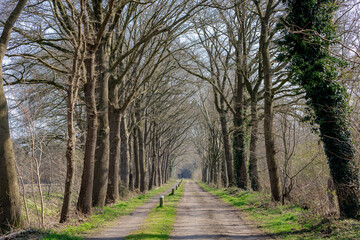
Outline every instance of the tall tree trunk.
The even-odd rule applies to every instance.
[[[9,229],[14,226],[20,226],[22,222],[20,199],[15,163],[15,158],[10,133],[8,117],[8,108],[4,90],[2,66],[4,56],[10,39],[10,35],[14,24],[18,18],[26,4],[27,0],[19,0],[15,8],[11,13],[4,25],[0,40],[0,59],[1,63],[0,68],[0,187],[0,229]]]
[[[242,189],[246,189],[248,184],[247,181],[247,172],[245,150],[245,140],[244,133],[245,135],[244,126],[243,112],[244,96],[244,82],[242,74],[238,72],[237,75],[236,93],[235,97],[235,101],[234,130],[233,142],[234,160],[234,173],[236,180],[237,186]]]
[[[138,142],[138,155],[140,179],[139,186],[140,184],[140,190],[141,192],[145,192],[146,188],[146,172],[145,151],[144,136],[142,122],[140,114],[140,99],[135,102],[136,107],[135,114],[135,118],[137,126],[136,125],[136,130]]]
[[[227,172],[226,159],[223,159],[223,161],[221,161],[222,177],[222,186],[227,187],[231,186],[229,184],[229,180]]]
[[[168,150],[164,150],[167,152],[164,155],[164,160],[163,175],[163,180],[165,184],[167,181],[167,173],[169,170],[169,157]]]
[[[203,162],[202,171],[202,182],[207,183],[208,183],[208,177],[207,179],[208,173],[208,165],[206,161],[204,164]]]
[[[155,138],[156,132],[156,125],[157,124],[153,123],[153,128],[151,142],[151,154],[152,152],[151,161],[151,167],[149,179],[149,184],[148,189],[151,190],[153,186],[155,181],[156,181],[156,167],[157,163],[156,158],[157,158],[156,153],[156,136]]]
[[[235,52],[236,74],[236,79],[234,99],[234,107],[235,113],[233,118],[234,120],[233,151],[234,153],[234,173],[236,180],[237,186],[242,189],[247,189],[248,185],[248,182],[245,146],[245,128],[244,99],[244,95],[245,85],[244,80],[245,76],[248,77],[247,62],[247,56],[248,52],[247,49],[246,28],[247,2],[242,2],[236,5],[236,17],[239,21],[239,25],[237,31],[237,39],[233,39],[233,43],[235,48]]]
[[[251,186],[252,190],[256,191],[260,191],[261,189],[261,185],[259,179],[258,169],[257,164],[257,156],[256,149],[257,151],[258,130],[258,126],[257,105],[257,97],[252,95],[251,100],[251,130],[250,149],[249,170],[249,177],[251,182]]]
[[[141,192],[145,192],[146,188],[146,174],[145,157],[144,140],[143,133],[141,125],[137,127],[138,149],[139,149],[138,156],[139,161],[140,177],[140,190]]]
[[[15,156],[13,150],[12,142],[10,136],[10,132],[8,118],[8,111],[7,104],[3,87],[3,81],[1,79],[0,87],[0,185],[1,183],[0,192],[0,229],[7,229],[13,226],[19,225],[21,221],[21,211],[20,198],[15,165]],[[2,66],[0,66],[0,80],[2,77]]]
[[[161,138],[157,137],[157,150],[158,160],[157,171],[158,183],[160,187],[163,183],[162,173],[163,159],[160,154],[160,148],[161,144],[160,139]]]
[[[275,156],[276,153],[275,148],[275,143],[273,125],[273,119],[274,115],[273,110],[273,103],[272,80],[272,75],[271,62],[269,50],[270,41],[269,39],[268,18],[262,18],[261,21],[260,49],[262,59],[264,78],[264,128],[265,142],[266,156],[269,175],[271,188],[272,198],[275,201],[280,201],[281,197],[280,176],[278,167]]]
[[[135,181],[134,184],[136,189],[139,189],[140,185],[140,171],[139,154],[138,139],[137,134],[137,130],[136,126],[133,130],[133,144],[134,158],[135,172],[134,170],[135,175],[134,180]]]
[[[123,190],[128,189],[129,187],[129,147],[128,143],[129,143],[127,126],[125,116],[123,115],[121,120],[120,131],[121,145],[120,150],[121,148],[120,155],[120,171],[121,183],[120,183]]]
[[[77,208],[78,211],[84,214],[91,214],[92,210],[92,196],[94,173],[94,165],[95,153],[97,138],[97,126],[98,124],[97,119],[96,102],[95,91],[96,87],[95,68],[95,55],[94,51],[89,50],[87,54],[85,61],[86,73],[86,79],[87,81],[84,87],[85,94],[85,98],[87,117],[87,133],[85,142],[85,146],[84,163],[80,191],[78,199]]]
[[[226,113],[225,112],[221,112],[223,113],[220,113],[220,120],[222,132],[223,139],[223,143],[225,159],[226,168],[228,181],[227,181],[229,186],[233,186],[235,184],[233,170],[233,163],[231,151],[231,146],[230,146],[228,130],[227,123]]]
[[[96,53],[96,59],[98,76],[98,94],[99,98],[98,103],[98,132],[95,156],[94,178],[93,191],[93,206],[97,206],[102,207],[105,205],[105,201],[107,192],[108,179],[109,165],[109,157],[110,145],[109,136],[110,132],[109,127],[109,74],[106,70],[107,68],[106,63],[108,62],[108,58],[106,42],[104,40],[100,45]]]
[[[121,117],[122,115],[120,110],[115,108],[112,104],[109,107],[110,132],[110,146],[109,167],[109,171],[108,182],[106,203],[112,203],[116,202],[119,197],[119,163],[121,151],[120,148],[120,133]]]
[[[334,20],[337,1],[312,1],[304,0],[302,1],[286,1],[288,5],[288,14],[284,22],[287,27],[283,44],[287,49],[286,55],[291,61],[292,70],[296,81],[305,91],[308,105],[313,108],[315,115],[315,122],[320,126],[320,137],[324,144],[324,150],[327,157],[331,175],[335,187],[339,205],[341,217],[360,219],[360,202],[359,179],[354,146],[351,135],[348,119],[348,101],[346,98],[346,90],[336,79],[338,75],[337,69],[339,60],[334,58],[334,54],[329,51],[333,41],[338,39],[335,31]],[[296,25],[296,31],[292,31]],[[305,31],[297,31],[300,29]]]
[[[160,165],[159,148],[159,138],[158,134],[156,134],[155,139],[155,150],[156,160],[155,160],[156,162],[154,174],[154,185],[156,186],[160,186],[161,184],[159,180],[158,173],[159,165]]]
[[[66,157],[67,165],[67,169],[65,185],[64,196],[60,219],[60,224],[68,220],[71,203],[72,191],[73,187],[75,162],[74,161],[76,146],[76,132],[74,126],[74,107],[76,102],[78,91],[79,68],[79,63],[78,59],[79,55],[79,48],[75,54],[73,62],[73,74],[69,78],[69,86],[67,94],[67,121],[68,135]]]
[[[131,134],[129,132],[128,139],[128,147],[129,165],[129,186],[132,192],[133,191],[135,190],[134,179],[135,173],[134,175],[135,169],[135,167],[133,153],[133,146],[131,138]]]

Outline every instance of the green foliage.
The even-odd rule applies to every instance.
[[[54,239],[63,240],[79,240],[83,239],[82,237],[72,236],[68,234],[52,233],[47,234],[44,238],[41,239],[46,240],[56,240]]]
[[[283,52],[280,56],[280,60],[290,60],[290,68],[293,75],[293,82],[299,85],[305,90],[307,103],[314,111],[314,122],[319,125],[320,136],[324,144],[324,149],[328,159],[330,170],[337,192],[341,215],[345,217],[358,217],[360,208],[359,203],[358,177],[356,168],[354,162],[355,151],[353,146],[347,118],[348,110],[346,98],[347,96],[345,88],[336,80],[337,76],[337,67],[341,66],[341,61],[330,54],[329,48],[336,38],[335,28],[332,21],[336,8],[337,10],[336,1],[330,0],[286,0],[288,15],[283,19],[281,27],[283,28],[284,39],[278,42]]]
[[[170,194],[165,197],[164,207],[156,207],[151,210],[144,224],[140,228],[140,229],[133,232],[128,236],[127,235],[126,239],[169,239],[172,229],[174,223],[176,218],[176,207],[184,192],[184,185],[183,183],[177,191],[176,190],[174,195]]]
[[[307,211],[295,205],[291,205],[285,206],[274,203],[271,199],[271,196],[265,195],[258,192],[240,191],[236,189],[216,188],[212,188],[202,183],[198,183],[206,190],[220,197],[224,201],[238,208],[245,213],[251,221],[255,221],[267,233],[281,235],[290,231],[302,229],[302,225],[298,222],[298,216],[306,212]]]
[[[237,208],[243,213],[242,217],[246,220],[255,223],[259,229],[261,229],[266,233],[274,237],[282,239],[303,239],[307,240],[314,239],[360,239],[360,225],[359,221],[353,220],[328,219],[312,213],[311,210],[305,210],[296,205],[281,205],[271,201],[271,196],[255,192],[243,191],[233,188],[228,189],[224,188],[217,188],[211,187],[202,183],[198,183],[205,189],[211,193],[216,195],[225,202],[231,204]]]

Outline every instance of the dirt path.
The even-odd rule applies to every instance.
[[[242,239],[251,240],[264,239],[271,239],[258,232],[240,218],[238,211],[233,207],[221,201],[211,194],[205,191],[196,183],[192,181],[187,181],[185,184],[185,192],[183,197],[180,201],[178,206],[177,215],[171,239]]]
[[[91,240],[118,240],[123,239],[130,234],[130,232],[137,230],[144,222],[148,215],[151,209],[155,207],[159,203],[159,199],[160,195],[167,195],[171,191],[170,187],[169,190],[157,195],[144,204],[135,209],[132,213],[126,216],[121,217],[115,222],[109,226],[103,228],[103,229],[92,234],[84,239]],[[176,182],[173,187],[177,184]]]

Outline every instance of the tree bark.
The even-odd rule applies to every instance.
[[[112,104],[109,107],[110,132],[110,147],[109,166],[108,185],[107,192],[107,196],[106,203],[112,203],[116,202],[119,197],[119,170],[120,150],[120,146],[121,142],[120,137],[120,131],[121,119],[122,115],[120,110],[115,108]]]
[[[273,119],[274,115],[273,110],[273,103],[272,80],[272,75],[271,62],[269,50],[270,41],[269,39],[268,18],[263,17],[261,20],[260,50],[261,51],[264,77],[264,128],[265,142],[266,156],[269,175],[271,188],[272,198],[275,201],[281,201],[281,195],[280,178],[279,171],[275,156],[276,155],[274,134],[273,127]]]
[[[257,163],[257,155],[256,150],[257,152],[258,131],[258,126],[257,105],[257,97],[252,95],[251,100],[251,130],[250,149],[249,170],[249,177],[251,182],[251,186],[252,190],[256,191],[260,191],[261,189],[261,184],[259,180],[259,177]]]
[[[140,177],[140,190],[141,192],[145,192],[146,190],[146,173],[145,158],[144,139],[142,129],[141,125],[137,127],[138,149],[139,149],[138,156],[139,161]]]
[[[161,141],[159,137],[157,137],[157,150],[158,160],[157,173],[158,183],[160,187],[163,183],[162,173],[163,159],[160,154],[160,148],[161,144],[160,140]]]
[[[238,69],[237,78],[236,91],[234,108],[236,113],[234,115],[234,133],[233,140],[234,162],[234,173],[236,180],[237,186],[242,189],[246,189],[248,184],[247,181],[247,172],[245,152],[244,126],[243,112],[244,96],[244,82],[242,74],[240,74]]]
[[[152,136],[151,141],[151,149],[152,155],[151,160],[151,167],[149,180],[149,184],[148,189],[151,190],[153,186],[153,185],[157,185],[155,184],[156,178],[156,167],[157,163],[156,146],[156,136],[155,138],[156,132],[156,125],[154,122],[153,124]]]
[[[110,137],[109,136],[110,132],[109,121],[109,74],[106,70],[107,68],[108,56],[106,43],[107,42],[103,41],[96,52],[96,64],[98,75],[98,94],[99,98],[98,103],[98,132],[95,156],[94,176],[93,193],[93,206],[103,207],[105,205],[105,201],[107,192],[109,165]]]
[[[121,119],[120,132],[121,143],[120,152],[120,170],[121,186],[122,190],[125,190],[129,188],[129,147],[128,143],[129,143],[128,131],[125,116],[123,115]]]
[[[135,190],[134,181],[135,170],[133,154],[133,145],[131,139],[131,135],[129,132],[128,139],[128,147],[129,165],[129,188],[133,191]]]
[[[228,130],[227,123],[226,113],[222,112],[221,114],[220,112],[220,120],[222,132],[224,149],[225,160],[227,175],[226,173],[228,180],[228,184],[229,186],[233,186],[235,184],[233,170],[233,163],[231,151],[231,146],[230,146]]]
[[[4,90],[2,65],[4,56],[8,46],[12,29],[16,21],[17,20],[26,4],[27,0],[19,0],[15,8],[11,13],[5,23],[0,39],[0,59],[1,63],[0,68],[0,187],[0,229],[8,230],[12,227],[16,227],[22,225],[20,198],[15,164],[15,157],[11,140],[8,116],[8,108]]]
[[[137,129],[136,126],[133,130],[133,142],[134,160],[135,169],[134,174],[135,174],[134,179],[134,185],[136,189],[139,189],[140,185],[140,170],[139,155],[138,140],[137,133]]]
[[[85,142],[85,146],[84,163],[81,184],[79,196],[77,205],[77,209],[80,213],[87,214],[91,214],[92,210],[92,196],[94,173],[94,165],[95,153],[97,138],[97,124],[98,126],[97,117],[96,105],[95,90],[96,86],[95,69],[95,51],[89,50],[86,57],[85,61],[86,73],[86,79],[87,81],[84,87],[85,94],[85,98],[87,117],[87,133]]]
[[[76,132],[74,126],[74,107],[76,102],[78,89],[78,83],[77,83],[79,76],[78,54],[78,50],[74,58],[73,69],[73,73],[71,77],[69,77],[69,86],[67,96],[67,121],[68,135],[66,157],[67,165],[67,169],[65,185],[64,196],[60,219],[60,224],[68,220],[71,203],[73,185],[74,177],[74,172],[75,164],[74,159],[76,147]]]

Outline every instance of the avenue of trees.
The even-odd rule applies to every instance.
[[[56,191],[61,200],[57,221],[66,222],[72,215],[91,215],[94,208],[111,204],[136,192],[143,193],[168,181],[171,176],[190,177],[199,175],[202,181],[215,185],[270,193],[274,202],[296,201],[305,206],[313,202],[321,202],[326,211],[348,218],[358,219],[360,215],[360,196],[358,171],[360,139],[359,116],[359,99],[360,27],[357,20],[360,8],[358,1],[306,0],[232,0],[226,1],[212,0],[12,0],[0,7],[1,28],[0,47],[1,66],[0,105],[0,228],[6,230],[26,224],[45,227],[45,197]],[[36,209],[35,219],[29,216],[30,208]]]

